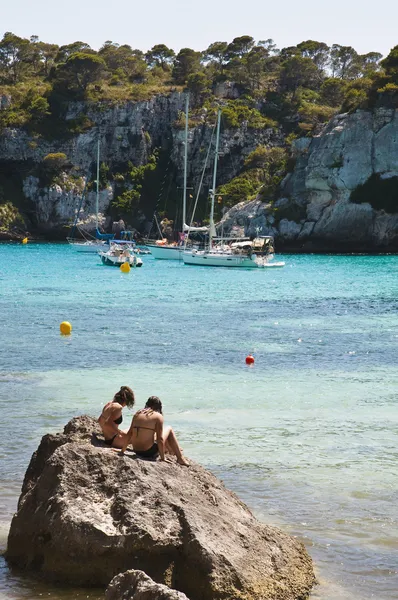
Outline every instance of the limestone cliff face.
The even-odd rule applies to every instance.
[[[70,103],[65,119],[70,121],[84,114],[92,121],[94,127],[85,132],[68,139],[50,141],[40,137],[32,137],[25,131],[18,129],[5,129],[0,136],[0,161],[28,161],[38,164],[48,153],[61,152],[66,154],[70,162],[84,171],[88,171],[93,161],[95,161],[98,135],[101,139],[101,160],[105,162],[125,162],[130,160],[138,165],[145,160],[150,142],[148,135],[152,138],[153,143],[157,144],[162,141],[162,137],[170,135],[170,123],[176,120],[179,112],[184,106],[184,98],[182,94],[174,93],[167,97],[157,96],[148,101],[122,104],[111,107],[105,107],[101,105],[86,105],[82,102]]]
[[[377,190],[368,198],[369,202],[352,203],[351,193],[378,174],[381,181],[398,177],[398,111],[394,109],[379,108],[374,111],[360,111],[335,116],[317,137],[297,139],[293,146],[293,154],[296,159],[295,169],[282,182],[281,198],[272,204],[256,200],[236,206],[226,214],[223,220],[224,229],[247,235],[270,234],[278,238],[278,248],[289,247],[296,249],[344,250],[369,251],[398,250],[398,191],[395,211],[376,210],[372,205],[380,200]]]
[[[95,170],[98,137],[101,143],[100,160],[109,166],[125,164],[129,161],[136,165],[145,164],[154,147],[166,145],[171,133],[171,125],[178,117],[179,111],[184,107],[184,97],[180,94],[172,94],[168,97],[157,96],[146,102],[128,103],[110,107],[98,105],[88,106],[80,102],[71,103],[65,116],[66,121],[71,121],[84,114],[94,125],[83,133],[64,139],[47,140],[42,137],[30,136],[26,131],[18,129],[7,129],[0,134],[0,163],[5,171],[15,172],[14,164],[21,175],[22,196],[31,208],[31,223],[33,227],[48,233],[57,228],[73,223],[86,181]],[[45,156],[52,153],[62,153],[66,155],[69,164],[74,170],[75,178],[68,177],[66,173],[57,178],[57,183],[47,186],[41,183],[37,171]],[[89,229],[95,222],[95,193],[89,192],[84,199],[80,219]],[[114,187],[111,181],[109,186],[101,192],[99,200],[100,220],[102,224],[114,194]],[[76,174],[80,175],[80,180],[76,181]]]
[[[278,248],[331,251],[398,251],[398,207],[381,210],[376,201],[383,191],[374,190],[366,202],[353,203],[351,193],[377,175],[383,180],[398,181],[398,110],[379,107],[373,111],[361,111],[335,116],[315,138],[302,138],[295,141],[292,150],[295,166],[282,183],[280,197],[276,202],[267,203],[260,198],[234,206],[222,219],[223,231],[232,231],[240,235],[271,234],[277,238]],[[70,121],[85,114],[93,125],[90,129],[68,139],[48,141],[41,137],[32,137],[22,130],[4,130],[0,136],[0,173],[17,172],[20,179],[21,202],[26,202],[30,225],[50,235],[73,222],[87,178],[93,178],[98,135],[101,141],[101,161],[114,170],[130,162],[135,165],[143,165],[156,147],[165,150],[175,190],[182,187],[184,147],[184,133],[178,120],[185,105],[185,94],[175,92],[167,96],[157,96],[145,102],[133,102],[110,107],[71,102],[65,118]],[[239,129],[224,130],[221,134],[218,184],[223,184],[238,174],[247,155],[259,145],[284,145],[283,132],[272,129],[252,129],[243,124]],[[188,182],[192,189],[197,190],[213,130],[212,120],[204,112],[189,129],[188,164]],[[63,152],[73,168],[73,177],[64,172],[51,186],[43,184],[37,172],[46,154]],[[112,201],[117,193],[117,184],[111,180],[101,192],[99,201],[100,221],[104,225]],[[85,195],[79,219],[89,229],[95,225],[95,193],[91,191]],[[145,220],[151,221],[156,199],[152,197],[141,207],[141,224],[145,230]],[[211,187],[212,161],[208,161],[202,190]],[[12,200],[13,190],[4,200]]]
[[[110,107],[95,105],[88,106],[78,102],[70,104],[65,119],[71,121],[84,114],[94,125],[85,132],[66,139],[49,141],[41,137],[32,137],[25,131],[17,129],[3,131],[0,135],[0,171],[14,169],[21,177],[21,195],[29,205],[33,226],[47,233],[73,222],[87,177],[93,177],[97,153],[98,136],[101,142],[100,161],[117,170],[120,165],[125,165],[129,162],[136,166],[145,164],[155,148],[163,148],[168,154],[170,167],[174,174],[176,188],[181,187],[183,180],[184,133],[178,120],[185,107],[185,94],[176,92],[166,96],[156,96],[146,102],[132,102]],[[246,156],[260,144],[281,144],[283,140],[281,133],[272,129],[252,130],[243,123],[242,128],[222,131],[220,143],[219,183],[223,183],[235,176],[241,167]],[[189,135],[188,177],[189,183],[195,190],[198,185],[214,127],[204,111],[201,119],[195,121],[195,126],[190,126]],[[66,173],[57,178],[57,183],[47,186],[40,182],[37,171],[45,156],[51,153],[64,153],[73,169],[74,177],[68,177]],[[94,222],[95,194],[91,191],[85,197],[80,216],[81,221],[89,228]],[[100,222],[104,223],[106,214],[115,195],[115,183],[111,180],[108,187],[100,192]],[[210,187],[212,164],[209,160],[204,179],[204,189]],[[153,206],[143,207],[148,220],[152,219]]]

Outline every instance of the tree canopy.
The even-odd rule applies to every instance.
[[[221,199],[217,205],[218,216],[226,208],[242,200],[260,195],[271,203],[277,196],[279,184],[289,167],[288,148],[295,137],[316,135],[328,120],[339,111],[349,111],[381,105],[398,108],[398,45],[384,59],[376,50],[361,55],[353,47],[313,40],[304,40],[296,45],[279,49],[271,38],[256,41],[251,35],[243,35],[230,40],[215,41],[202,51],[187,47],[176,51],[161,42],[144,51],[109,39],[97,51],[84,41],[77,41],[61,46],[40,40],[37,35],[25,38],[7,31],[0,40],[0,134],[3,128],[24,128],[31,134],[30,143],[34,145],[41,135],[59,140],[89,130],[94,124],[89,117],[93,112],[120,103],[148,100],[157,94],[168,94],[187,90],[191,93],[190,110],[190,124],[214,124],[217,106],[222,106],[222,128],[234,137],[233,129],[268,129],[281,146],[277,148],[259,146],[241,163],[236,175],[218,190]],[[100,185],[105,186],[113,180],[115,194],[111,209],[117,215],[127,216],[140,209],[150,180],[162,180],[161,174],[166,172],[164,151],[152,149],[146,165],[100,165]],[[39,178],[48,185],[63,177],[63,172],[73,168],[64,154],[49,154],[40,163]],[[75,118],[65,118],[73,102],[80,112]],[[178,117],[173,126],[183,127],[183,118]],[[280,210],[274,218],[283,218]],[[143,131],[143,140],[150,135]]]
[[[229,104],[225,109],[228,123],[239,123],[243,114],[251,115],[251,122],[265,122],[268,118],[278,123],[290,133],[300,134],[317,130],[331,111],[350,110],[376,102],[385,95],[392,101],[393,86],[398,85],[398,45],[382,60],[382,55],[374,50],[361,56],[353,47],[336,44],[330,46],[319,40],[305,40],[296,45],[279,49],[271,38],[257,41],[250,35],[237,36],[231,41],[215,41],[202,51],[184,47],[177,53],[162,42],[145,51],[107,39],[97,52],[88,43],[80,40],[61,46],[44,42],[34,35],[29,38],[20,37],[12,32],[6,32],[0,42],[0,91],[11,96],[11,105],[0,111],[0,127],[26,125],[32,128],[42,127],[48,117],[60,119],[62,103],[77,100],[113,102],[146,99],[157,93],[169,93],[172,89],[191,90],[196,109],[205,108],[217,101],[216,94],[226,95]],[[227,87],[219,86],[227,81]]]

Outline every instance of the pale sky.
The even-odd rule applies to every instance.
[[[331,44],[351,45],[361,54],[376,50],[385,56],[393,46],[398,45],[398,0],[336,0],[327,2],[320,0],[220,0],[201,0],[194,2],[187,0],[70,0],[63,1],[49,0],[2,0],[0,30],[0,35],[9,30],[22,37],[37,35],[43,41],[63,45],[77,40],[89,43],[94,49],[98,49],[104,41],[111,40],[120,44],[127,44],[145,51],[157,43],[164,43],[175,50],[185,47],[203,50],[213,41],[231,41],[235,36],[250,35],[257,41],[272,38],[279,48],[294,45],[304,40],[311,39]]]

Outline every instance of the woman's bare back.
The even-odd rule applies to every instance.
[[[110,401],[105,405],[101,414],[98,421],[106,438],[110,438],[114,435],[118,428],[115,424],[116,423],[121,421],[122,411],[122,407],[118,402]]]
[[[134,416],[129,432],[131,435],[131,442],[134,449],[144,451],[151,447],[155,441],[155,435],[157,427],[162,419],[161,415],[149,408],[145,408],[138,411]]]

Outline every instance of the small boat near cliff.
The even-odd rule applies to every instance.
[[[105,251],[110,248],[108,242],[95,239],[91,240],[77,240],[74,238],[67,238],[68,243],[73,247],[73,249],[79,252],[92,253],[97,253],[100,251]]]
[[[166,260],[178,260],[182,259],[182,254],[185,247],[174,244],[170,244],[166,239],[163,243],[163,240],[159,240],[154,243],[146,243],[146,247],[150,248],[150,252],[155,259]]]
[[[216,189],[217,166],[219,151],[219,145],[221,114],[221,109],[218,112],[212,189],[210,191],[211,201],[210,218],[207,248],[205,250],[185,249],[182,255],[184,264],[200,266],[245,268],[273,268],[284,267],[285,263],[281,261],[279,262],[274,261],[274,240],[272,236],[259,236],[252,241],[246,237],[242,239],[217,237],[214,220],[214,213]]]
[[[132,267],[141,267],[143,263],[142,259],[137,254],[138,250],[130,243],[123,244],[119,241],[117,242],[111,242],[109,250],[105,251],[99,251],[98,253],[104,265],[111,266],[120,267],[122,264],[127,263]]]
[[[169,243],[168,240],[163,238],[163,239],[152,241],[147,241],[146,246],[150,249],[151,253],[155,259],[166,260],[181,260],[183,251],[184,249],[182,244],[173,243]],[[183,189],[182,212],[182,232],[184,228],[186,217],[186,210],[187,174],[187,165],[188,143],[188,123],[189,101],[189,95],[186,96],[185,115],[185,136],[184,159],[184,178]],[[158,223],[157,223],[160,234],[161,232]]]
[[[274,260],[274,249],[273,245],[274,241],[272,236],[259,236],[252,241],[248,240],[233,241],[228,244],[224,240],[218,245],[213,246],[212,248],[204,251],[184,251],[183,258],[185,264],[204,266],[223,267],[260,268],[280,268],[285,266],[284,262]]]
[[[87,182],[81,198],[80,205],[78,208],[72,230],[71,237],[66,238],[68,243],[75,250],[79,252],[92,253],[96,253],[109,250],[110,241],[114,239],[114,234],[102,233],[99,230],[99,221],[98,217],[99,213],[99,176],[100,154],[100,140],[98,137],[97,146],[97,159],[96,192],[95,215],[96,220],[95,237],[80,229],[78,225],[78,220],[87,188]],[[79,231],[83,239],[75,238],[74,236],[76,229]]]
[[[184,251],[184,244],[185,236],[187,231],[194,232],[201,234],[205,234],[209,231],[207,227],[190,227],[186,224],[187,204],[187,178],[188,170],[187,166],[188,158],[188,136],[189,114],[189,94],[187,94],[185,108],[185,127],[184,150],[184,178],[183,187],[182,210],[182,220],[181,229],[179,233],[179,242],[171,242],[163,236],[160,226],[164,223],[162,221],[159,226],[156,216],[154,216],[161,239],[156,240],[146,241],[146,247],[150,248],[151,253],[155,259],[164,260],[182,260],[182,255]],[[197,242],[193,245],[197,247],[201,246],[203,249],[203,244]]]

